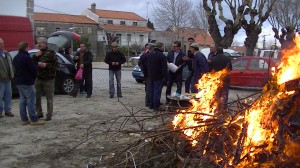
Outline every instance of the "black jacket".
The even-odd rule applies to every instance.
[[[13,60],[13,64],[15,68],[15,84],[18,85],[34,85],[37,73],[37,68],[34,64],[28,52],[23,51],[19,51],[19,53],[15,56]]]
[[[162,50],[158,48],[154,48],[154,51],[149,53],[147,56],[148,56],[147,64],[148,74],[148,79],[155,81],[162,80],[167,80],[167,74],[168,70],[167,65],[167,60],[165,55],[164,55]]]
[[[183,61],[182,58],[183,57],[185,56],[185,52],[184,54],[180,49],[178,56],[177,55],[175,62],[175,64],[178,68],[180,65],[180,70],[179,68],[176,72],[176,74],[181,74],[184,66],[186,65],[186,61]],[[174,57],[174,51],[170,51],[169,53],[168,51],[167,60],[169,63],[173,63]]]
[[[83,73],[88,73],[92,72],[92,66],[93,56],[91,52],[90,51],[86,51],[83,56],[83,63],[84,67],[83,69]],[[80,66],[79,64],[80,60],[80,52],[77,52],[75,56],[78,56],[79,58],[79,59],[75,60],[74,58],[74,63],[77,63],[77,68],[78,70]]]
[[[145,78],[149,77],[148,76],[148,70],[147,66],[148,56],[150,52],[151,51],[148,51],[146,52],[140,56],[138,63],[138,65],[141,69],[143,73]]]
[[[121,69],[121,64],[124,64],[126,61],[126,59],[123,53],[119,51],[117,51],[115,52],[111,51],[107,53],[105,59],[105,64],[106,62],[109,66],[109,70],[111,70],[116,71]],[[119,62],[119,65],[118,66],[112,65],[112,62]]]
[[[211,68],[211,70],[214,71],[219,71],[225,69],[223,68],[228,68],[230,71],[232,68],[232,66],[231,61],[229,57],[224,55],[223,53],[217,53],[217,54],[212,56],[211,59],[211,64],[210,62]]]

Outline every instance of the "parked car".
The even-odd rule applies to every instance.
[[[230,49],[223,49],[223,54],[226,56],[230,57],[231,60],[233,60],[239,57],[242,57],[243,55],[243,53]],[[205,56],[207,59],[210,52],[210,48],[205,48],[200,51],[205,55]]]
[[[253,88],[257,88],[255,89],[261,88],[264,86],[270,77],[271,73],[270,74],[271,67],[275,67],[279,64],[279,60],[273,59],[274,58],[261,57],[247,56],[243,56],[245,57],[240,57],[233,60],[232,63],[232,70],[230,73],[230,87],[234,87]]]
[[[71,92],[73,90],[74,86],[74,77],[76,72],[74,64],[73,64],[67,60],[64,56],[57,52],[56,51],[56,56],[58,61],[58,65],[56,73],[55,84],[55,91],[58,93],[67,94]],[[14,79],[12,82],[12,90],[13,94],[18,94],[18,90],[15,84]],[[39,51],[38,49],[32,49],[34,50],[29,50],[29,53],[31,57]],[[17,55],[18,51],[11,51],[10,54],[12,57],[13,58]]]

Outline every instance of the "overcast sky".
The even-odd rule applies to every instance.
[[[61,13],[80,15],[83,10],[87,8],[90,8],[92,3],[96,3],[96,9],[112,10],[123,11],[133,12],[137,14],[146,19],[147,19],[147,15],[153,23],[155,22],[153,19],[153,6],[155,6],[156,0],[84,0],[80,1],[68,0],[35,0],[35,6],[34,8],[35,12]],[[265,25],[262,31],[272,35],[266,36],[266,42],[273,38],[274,34],[270,29],[265,29],[269,27]],[[243,43],[245,36],[244,30],[241,29],[240,33],[234,37],[241,43]],[[191,0],[196,5],[197,2],[200,2],[200,0]],[[258,41],[262,43],[262,38]],[[223,9],[226,10],[226,8]]]

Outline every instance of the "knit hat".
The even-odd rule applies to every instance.
[[[198,48],[200,47],[198,43],[193,43],[189,46],[194,48],[196,49],[200,49]]]

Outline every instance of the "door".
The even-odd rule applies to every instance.
[[[230,73],[230,85],[235,86],[245,86],[247,83],[247,77],[249,74],[248,69],[247,71],[248,59],[237,59],[232,62],[232,71]]]

